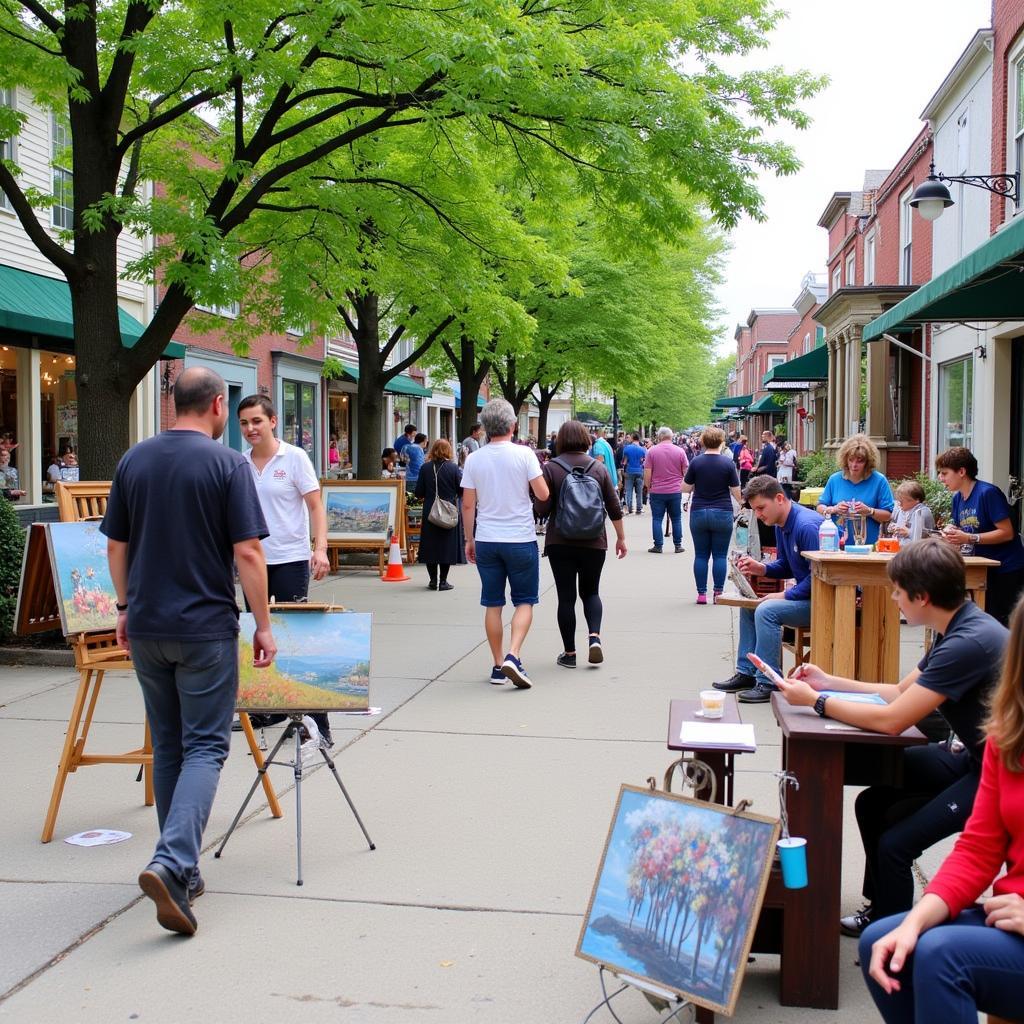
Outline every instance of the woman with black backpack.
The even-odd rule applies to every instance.
[[[599,593],[600,579],[608,546],[604,518],[610,519],[616,534],[616,554],[620,559],[627,554],[619,499],[606,468],[588,455],[590,435],[579,421],[571,420],[562,425],[556,436],[555,457],[544,464],[543,470],[550,492],[548,499],[534,504],[538,516],[549,516],[545,537],[544,555],[548,558],[555,582],[558,601],[557,618],[564,649],[556,663],[567,668],[576,668],[576,601],[578,590],[588,628],[588,663],[595,665],[604,661],[600,633],[603,608]]]

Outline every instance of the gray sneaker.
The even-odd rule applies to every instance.
[[[740,691],[737,695],[738,701],[744,703],[769,703],[774,686],[758,683],[753,688]]]
[[[862,908],[853,914],[840,918],[840,930],[842,934],[852,937],[859,937],[872,921],[871,912],[871,904],[865,904]]]

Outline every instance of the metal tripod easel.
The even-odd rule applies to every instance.
[[[304,768],[302,761],[302,714],[289,714],[287,726],[258,771],[250,789],[214,855],[219,860],[227,843],[242,817],[251,799],[269,767],[274,764],[284,765],[292,768],[295,782],[296,805],[297,886],[303,885],[302,870],[302,841],[301,790]],[[319,751],[335,779],[371,850],[376,848],[338,772],[334,761],[327,750],[320,746]],[[278,754],[288,739],[293,736],[295,741],[294,760],[277,760]]]

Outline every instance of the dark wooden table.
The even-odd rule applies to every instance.
[[[783,732],[782,765],[798,778],[799,791],[789,790],[787,800],[790,833],[807,839],[808,886],[800,890],[769,889],[766,908],[774,901],[782,906],[780,1001],[783,1005],[838,1009],[841,886],[844,786],[899,782],[903,748],[928,743],[927,738],[914,727],[895,737],[851,728],[815,714],[811,707],[791,707],[779,693],[773,693],[770,705]]]
[[[694,714],[701,707],[700,700],[678,699],[670,701],[670,710],[667,743],[668,749],[688,753],[693,753],[711,769],[717,779],[715,802],[732,806],[733,802],[734,770],[734,758],[736,754],[750,751],[738,749],[683,746],[679,739],[681,727],[684,721],[701,722],[720,722],[730,724],[742,724],[735,695],[723,693],[725,704],[722,719],[705,719]]]

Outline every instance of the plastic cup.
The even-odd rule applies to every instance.
[[[701,708],[703,717],[707,719],[715,719],[722,718],[724,713],[725,698],[725,694],[717,690],[712,689],[700,691]]]
[[[781,865],[784,886],[789,889],[798,889],[806,887],[808,883],[806,852],[806,839],[797,837],[781,838],[777,843]]]

